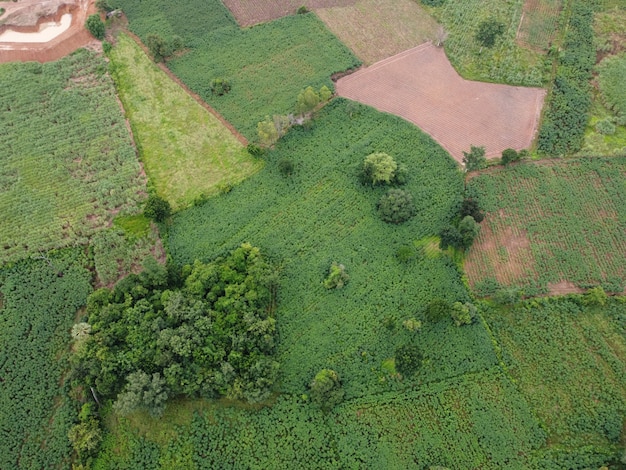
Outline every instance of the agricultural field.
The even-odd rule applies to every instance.
[[[562,0],[525,0],[519,26],[517,32],[517,41],[525,47],[542,51],[548,51],[559,30],[559,19],[563,4]]]
[[[190,96],[153,63],[130,37],[120,34],[110,55],[112,75],[132,129],[145,170],[157,194],[169,201],[173,209],[177,210],[190,205],[197,199],[215,194],[225,187],[235,184],[261,168],[262,162],[252,158],[245,149],[244,145],[214,116]]]
[[[598,455],[595,466],[588,462],[588,468],[595,468],[620,452],[623,420],[626,416],[626,339],[625,307],[621,299],[609,300],[605,307],[585,305],[582,295],[569,298],[537,299],[527,301],[517,307],[492,309],[485,316],[502,348],[502,354],[510,373],[547,432],[548,446],[543,452],[545,458],[570,455],[570,462],[584,462],[580,451]],[[563,460],[561,468],[568,468]]]
[[[451,65],[442,49],[428,43],[403,52],[338,80],[337,85],[337,95],[370,105],[380,110],[398,115],[415,124],[430,135],[461,164],[464,151],[469,151],[471,145],[486,147],[486,158],[500,157],[503,150],[510,147],[519,150],[530,147],[537,128],[545,94],[544,90],[537,88],[526,88],[469,81],[460,77]]]
[[[497,169],[471,179],[468,184],[468,191],[477,197],[487,214],[480,233],[466,260],[465,267],[472,287],[479,290],[481,286],[494,280],[503,285],[521,287],[527,295],[551,292],[560,293],[601,285],[608,291],[622,293],[626,280],[626,237],[626,215],[623,202],[626,198],[624,179],[626,172],[626,158],[598,158],[520,164],[506,169]]]
[[[130,22],[130,28],[144,40],[150,33],[157,33],[166,38],[176,35],[181,37],[186,49],[184,53],[168,61],[168,67],[192,90],[198,94],[221,114],[251,141],[256,138],[257,123],[269,115],[293,113],[298,93],[309,85],[319,89],[323,84],[332,89],[331,75],[361,65],[358,60],[325,26],[313,13],[287,17],[248,29],[240,29],[224,5],[218,0],[203,1],[195,0],[174,3],[161,0],[147,3],[135,0],[122,3]],[[217,78],[229,81],[232,88],[226,95],[218,96],[211,94],[210,82]]]
[[[359,0],[348,5],[320,8],[314,11],[335,35],[344,43],[362,60],[364,64],[369,65],[428,41],[436,40],[438,29],[437,23],[419,3],[413,0]]]
[[[267,22],[273,20],[286,16],[298,14],[299,10],[304,7],[308,10],[316,10],[321,8],[346,7],[353,5],[356,0],[258,0],[254,1],[246,0],[226,0],[222,3],[230,10],[240,26],[245,27]]]
[[[519,45],[516,40],[517,32],[522,15],[522,2],[504,2],[500,0],[446,0],[442,6],[428,8],[432,15],[442,24],[449,34],[445,47],[449,60],[465,79],[529,86],[541,86],[548,78],[548,71],[544,65],[544,54],[527,49]],[[505,25],[505,29],[492,48],[482,47],[475,37],[481,22],[493,18]]]
[[[89,271],[85,267],[88,261],[79,249],[55,252],[40,258],[25,260],[0,270],[0,375],[1,379],[0,398],[0,468],[70,468],[71,446],[67,436],[76,416],[76,402],[68,396],[69,384],[67,379],[69,331],[80,308],[91,290]]]
[[[145,195],[145,184],[115,93],[112,81],[107,74],[105,61],[90,51],[82,50],[55,63],[13,63],[0,65],[0,107],[3,111],[0,115],[0,212],[4,216],[0,234],[0,263],[17,260],[35,252],[86,242],[88,237],[111,222],[114,214],[136,212]]]

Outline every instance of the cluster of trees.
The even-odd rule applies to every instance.
[[[184,267],[179,277],[173,269],[169,271],[152,259],[141,274],[127,276],[112,289],[99,289],[88,298],[86,337],[76,345],[74,376],[99,397],[115,400],[114,409],[125,413],[141,407],[157,417],[162,412],[168,398],[178,396],[228,397],[256,402],[268,397],[279,366],[273,358],[277,337],[273,314],[277,283],[275,270],[261,255],[258,248],[245,243],[225,257],[207,264],[196,261],[193,265]]]
[[[285,115],[266,116],[265,120],[257,123],[257,133],[260,144],[270,148],[273,145],[295,125],[307,126],[311,125],[313,114],[319,106],[329,101],[332,96],[332,92],[328,87],[324,85],[317,92],[311,85],[305,89],[301,90],[296,99],[295,112]]]
[[[164,38],[158,34],[148,34],[146,38],[146,44],[155,62],[163,62],[170,57],[177,51],[183,48],[183,40],[178,36],[174,36],[168,39]]]
[[[484,214],[480,208],[478,201],[473,198],[466,198],[462,204],[457,219],[459,223],[452,223],[444,227],[440,233],[440,248],[444,250],[450,247],[464,251],[468,249],[478,235],[480,230],[480,224],[484,219]]]

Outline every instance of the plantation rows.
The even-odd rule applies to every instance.
[[[488,214],[486,222],[490,228],[479,236],[469,260],[477,266],[470,273],[471,283],[476,284],[507,263],[507,253],[503,251],[504,259],[500,259],[497,252],[491,256],[481,252],[483,247],[489,245],[489,233],[503,244],[509,242],[510,236],[500,236],[511,231],[525,234],[533,256],[521,260],[520,272],[536,273],[536,279],[519,278],[511,280],[513,285],[531,286],[545,292],[548,283],[567,281],[584,288],[600,284],[608,291],[623,292],[626,277],[625,264],[626,242],[624,238],[626,215],[622,202],[626,196],[623,181],[626,163],[624,158],[605,159],[595,158],[546,165],[526,164],[480,176],[471,180],[468,188],[479,197]],[[509,252],[514,248],[504,246]],[[526,293],[532,295],[532,289]]]
[[[1,65],[0,76],[3,86],[0,92],[0,171],[0,209],[4,217],[0,233],[0,261],[17,260],[34,251],[62,247],[76,242],[84,243],[87,237],[110,220],[112,211],[135,210],[142,195],[138,193],[145,184],[139,175],[139,167],[115,95],[114,87],[105,72],[106,62],[92,53],[82,50],[60,61],[43,65],[33,63]]]
[[[604,308],[583,305],[579,296],[571,299],[539,299],[530,301],[510,310],[492,310],[485,316],[501,343],[504,360],[526,398],[547,430],[552,449],[547,449],[546,456],[560,448],[562,455],[577,454],[576,448],[597,454],[596,465],[618,455],[623,420],[626,416],[626,322],[624,303],[618,300],[612,301]]]
[[[85,269],[86,259],[78,250],[50,254],[48,259],[34,259],[23,261],[0,271],[0,375],[2,384],[0,394],[0,468],[69,468],[70,447],[67,435],[76,414],[76,404],[67,395],[70,386],[61,379],[68,366],[66,355],[70,329],[77,311],[83,304],[91,289],[89,272]]]
[[[449,33],[445,46],[446,52],[451,62],[463,77],[467,79],[530,86],[541,86],[545,76],[542,55],[522,49],[516,42],[516,35],[522,12],[522,2],[505,2],[498,0],[446,0],[441,7],[431,8],[433,14]],[[505,31],[492,48],[483,47],[475,38],[480,22],[494,17],[505,25]]]
[[[163,0],[148,2],[133,0],[120,3],[130,21],[130,28],[145,41],[148,35],[156,33],[164,37],[180,36],[188,52],[168,62],[168,66],[188,86],[212,106],[249,139],[256,140],[256,125],[268,115],[293,113],[297,96],[301,89],[310,85],[317,89],[324,85],[332,88],[331,75],[359,65],[358,59],[312,14],[291,16],[247,29],[240,29],[220,0],[192,0],[173,3]],[[225,79],[231,84],[232,90],[223,96],[212,95],[210,87],[211,79]]]
[[[524,2],[530,4],[528,9],[524,9],[517,36],[518,40],[529,47],[547,51],[550,47],[552,42],[559,30],[559,19],[562,6],[562,0],[539,0],[532,2]]]
[[[475,376],[447,382],[402,395],[388,394],[372,399],[355,400],[340,406],[327,416],[296,397],[281,396],[273,405],[258,410],[216,405],[208,407],[186,424],[177,428],[174,439],[164,443],[158,436],[158,425],[143,438],[134,437],[129,423],[122,423],[116,440],[110,439],[94,468],[127,468],[129,464],[141,462],[147,468],[233,469],[248,468],[386,468],[394,469],[419,468],[441,465],[451,468],[528,468],[532,452],[543,444],[546,436],[533,417],[525,401],[501,373],[490,371]],[[115,452],[114,445],[120,444],[122,452]]]

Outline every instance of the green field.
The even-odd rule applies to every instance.
[[[76,415],[76,402],[68,397],[69,385],[67,380],[69,331],[79,308],[83,306],[90,291],[90,274],[85,268],[87,260],[79,250],[50,253],[46,258],[22,261],[9,268],[0,269],[0,408],[0,468],[70,468],[71,447],[67,435]]]
[[[626,214],[623,202],[626,197],[624,178],[626,171],[626,158],[594,158],[572,160],[565,162],[528,163],[478,176],[469,182],[469,191],[478,197],[487,214],[482,230],[468,257],[468,274],[473,287],[488,279],[496,279],[502,284],[524,287],[528,296],[548,290],[549,285],[565,281],[582,288],[602,285],[607,291],[622,292],[626,281]]]
[[[624,303],[620,300],[610,301],[606,307],[584,307],[578,299],[536,299],[512,309],[493,309],[486,317],[502,347],[503,356],[511,374],[548,433],[548,452],[559,450],[564,454],[592,446],[600,454],[615,455],[619,446],[623,422],[626,416],[626,322]]]
[[[460,74],[466,79],[530,86],[540,86],[548,79],[543,54],[520,46],[515,40],[522,13],[522,1],[506,2],[500,0],[446,0],[442,6],[428,9],[450,34],[445,44],[445,50],[451,62]],[[483,47],[475,38],[480,22],[493,18],[505,24],[505,31],[492,48]]]
[[[0,107],[3,111],[0,115],[0,212],[4,216],[0,231],[0,262],[14,261],[35,252],[85,242],[90,235],[110,222],[116,212],[133,212],[144,197],[145,186],[121,111],[116,100],[113,84],[107,73],[105,60],[91,52],[81,50],[67,58],[49,64],[13,63],[0,65]]]
[[[186,93],[150,60],[136,43],[126,35],[121,34],[110,55],[112,75],[132,128],[144,167],[152,185],[160,196],[168,200],[175,210],[189,205],[197,198],[217,193],[220,189],[238,182],[258,170],[262,166],[261,162],[252,158],[246,151],[244,147],[221,122]]]
[[[147,2],[133,0],[124,2],[122,6],[130,22],[130,28],[145,41],[149,34],[157,33],[166,38],[175,35],[181,36],[186,48],[183,54],[167,62],[171,70],[249,139],[256,140],[256,126],[266,115],[287,114],[294,111],[297,96],[300,91],[310,85],[317,89],[324,85],[331,87],[330,75],[359,65],[358,59],[312,14],[286,17],[273,22],[241,30],[219,0],[187,0],[180,2],[157,1]],[[225,96],[212,96],[209,83],[216,78],[228,79],[233,89]]]

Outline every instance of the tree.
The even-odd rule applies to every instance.
[[[428,305],[426,309],[425,316],[427,320],[432,322],[436,322],[440,320],[449,316],[452,307],[449,302],[443,299],[433,299]]]
[[[294,165],[293,163],[290,159],[284,158],[278,161],[278,168],[282,175],[285,176],[289,176],[293,173],[294,169]]]
[[[443,228],[440,233],[440,242],[439,246],[441,250],[445,250],[449,247],[457,248],[461,245],[462,241],[462,237],[458,229],[454,225],[450,225]]]
[[[325,85],[321,87],[319,94],[321,102],[325,102],[329,101],[332,96],[332,93],[330,89]]]
[[[470,152],[463,152],[464,155],[463,162],[465,165],[467,171],[472,171],[481,169],[486,166],[485,147],[477,147],[472,145],[470,148]]]
[[[461,219],[467,216],[472,216],[476,222],[481,223],[484,219],[484,214],[480,208],[479,203],[476,199],[472,198],[467,198],[463,201],[460,212]]]
[[[504,33],[505,29],[505,24],[499,21],[494,18],[490,18],[480,23],[478,30],[476,34],[476,40],[482,45],[489,48],[494,46],[495,42],[498,37]]]
[[[278,130],[276,128],[273,121],[267,115],[265,120],[258,123],[257,126],[257,131],[260,142],[264,145],[268,147],[272,145],[278,140],[279,136]]]
[[[604,290],[601,286],[597,286],[588,290],[588,292],[584,295],[583,300],[584,305],[596,306],[603,306],[606,304],[608,297]]]
[[[146,39],[146,44],[155,62],[162,62],[173,54],[177,50],[183,48],[183,41],[179,36],[175,36],[169,41],[167,41],[158,34],[149,34]]]
[[[310,86],[305,89],[301,91],[297,98],[296,111],[297,114],[305,114],[310,112],[314,110],[316,106],[320,103],[321,99],[319,94],[313,89],[314,88]]]
[[[342,388],[340,378],[336,371],[329,369],[323,369],[316,374],[310,385],[310,393],[312,402],[318,406],[324,411],[328,411],[343,400],[344,396],[344,392]]]
[[[505,167],[506,166],[511,163],[519,160],[519,156],[517,151],[513,149],[509,148],[505,149],[502,153],[502,163]]]
[[[211,81],[211,86],[210,86],[212,94],[219,96],[221,96],[227,93],[231,90],[231,86],[229,81],[225,79],[221,78],[216,78]]]
[[[477,314],[477,310],[475,306],[467,301],[467,303],[455,302],[452,307],[450,312],[453,320],[457,326],[468,325],[474,322]]]
[[[151,378],[146,372],[140,370],[128,375],[125,391],[119,394],[116,401],[113,406],[116,411],[122,414],[127,414],[140,408],[145,408],[151,416],[158,417],[163,413],[168,395],[165,383],[165,379],[161,378],[160,373],[154,373]]]
[[[343,264],[339,264],[336,262],[332,262],[327,278],[324,280],[323,284],[327,289],[331,289],[335,288],[338,289],[343,287],[348,283],[349,277]]]
[[[96,419],[92,418],[75,425],[69,430],[68,435],[69,440],[77,454],[82,458],[95,454],[102,440],[102,435],[99,423]]]
[[[378,204],[378,209],[380,216],[385,222],[397,224],[401,223],[413,217],[416,213],[412,195],[407,191],[399,189],[390,189],[386,194],[381,197]]]
[[[171,211],[171,207],[168,201],[161,197],[153,194],[149,196],[144,208],[144,214],[145,216],[158,222],[163,222],[170,215]]]
[[[397,348],[395,354],[395,367],[398,372],[404,376],[408,377],[413,375],[418,370],[422,363],[423,357],[419,348],[415,343],[408,343]]]
[[[377,152],[369,155],[364,159],[362,170],[364,180],[373,185],[380,183],[384,183],[389,184],[393,179],[398,166],[392,156],[382,152]]]
[[[480,225],[475,221],[473,217],[468,215],[463,218],[459,224],[459,233],[461,237],[461,242],[459,247],[464,250],[467,250],[472,244],[475,238],[477,237],[480,230]]]
[[[96,39],[100,40],[104,39],[105,35],[105,26],[100,17],[99,14],[91,14],[87,19],[85,25],[87,29]]]

